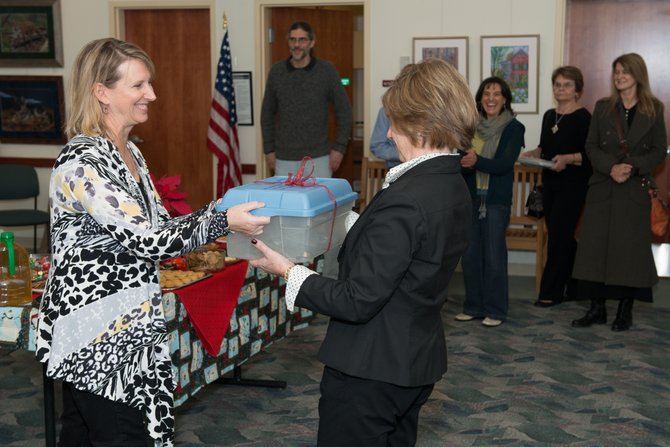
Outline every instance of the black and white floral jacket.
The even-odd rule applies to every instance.
[[[51,175],[50,194],[52,265],[41,306],[37,334],[37,359],[48,364],[47,376],[71,383],[75,387],[145,411],[150,435],[157,445],[173,446],[174,421],[172,411],[176,374],[170,361],[159,279],[159,261],[185,253],[224,234],[227,230],[226,213],[216,213],[214,202],[189,215],[170,219],[151,180],[145,161],[137,147],[130,142],[128,146],[138,165],[141,188],[132,176],[112,142],[102,137],[75,136],[58,156]]]

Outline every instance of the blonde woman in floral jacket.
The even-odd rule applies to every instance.
[[[172,414],[174,384],[159,284],[159,261],[182,254],[227,233],[231,229],[257,235],[270,218],[252,216],[249,211],[264,204],[255,202],[223,210],[214,202],[189,215],[171,219],[163,206],[152,182],[145,161],[137,147],[127,140],[133,125],[147,121],[149,104],[156,99],[151,83],[154,72],[153,63],[144,51],[132,44],[109,38],[94,41],[85,46],[75,61],[69,92],[70,113],[66,131],[70,140],[56,160],[50,180],[51,232],[53,263],[40,308],[36,357],[47,365],[47,376],[63,381],[63,409],[60,445],[123,446],[146,446],[148,435],[156,445],[173,446],[174,421]]]

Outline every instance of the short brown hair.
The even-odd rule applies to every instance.
[[[130,59],[135,59],[144,63],[149,71],[152,80],[156,74],[154,64],[146,52],[134,44],[113,38],[105,38],[91,41],[79,52],[72,69],[67,96],[69,108],[69,116],[65,129],[68,139],[79,134],[90,136],[101,136],[111,137],[104,122],[102,110],[98,100],[94,94],[94,87],[98,82],[110,88],[121,78],[118,68],[122,63]]]
[[[308,35],[309,40],[314,40],[315,36],[315,33],[313,29],[309,23],[304,21],[297,21],[293,23],[292,23],[287,34],[288,35],[290,36],[291,31],[293,31],[299,29],[305,31]]]
[[[423,146],[438,149],[446,149],[469,148],[478,122],[478,116],[475,104],[466,82],[454,67],[443,60],[431,58],[419,63],[405,66],[383,97],[383,105],[393,127],[408,138],[413,145],[419,146],[423,139]]]
[[[561,76],[567,79],[572,80],[575,84],[575,88],[576,92],[581,94],[583,90],[584,84],[583,76],[581,70],[576,67],[567,65],[556,68],[552,73],[551,79],[553,84],[558,76]]]

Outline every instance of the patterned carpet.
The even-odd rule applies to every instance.
[[[607,324],[585,329],[571,329],[569,321],[584,314],[586,303],[569,302],[546,310],[532,306],[532,280],[513,285],[509,320],[498,328],[485,328],[478,321],[459,323],[452,319],[461,309],[462,291],[453,286],[454,297],[443,310],[449,354],[449,370],[421,412],[418,446],[535,446],[634,447],[670,446],[670,309],[660,305],[636,304],[633,329],[615,334]],[[278,342],[243,366],[243,378],[285,380],[290,385],[285,389],[222,385],[210,385],[177,409],[177,446],[295,447],[314,446],[318,421],[317,406],[322,365],[316,361],[316,353],[328,320],[320,316],[308,329],[298,331]],[[44,438],[40,367],[29,353],[0,350],[0,446],[41,446]],[[609,303],[609,311],[613,313],[614,303]]]

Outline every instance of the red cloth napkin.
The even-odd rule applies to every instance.
[[[222,271],[216,273],[210,278],[175,291],[184,306],[195,329],[205,349],[211,356],[216,357],[219,352],[223,338],[228,329],[231,315],[237,303],[246,274],[248,266],[248,261],[242,261],[235,264],[229,265]]]

